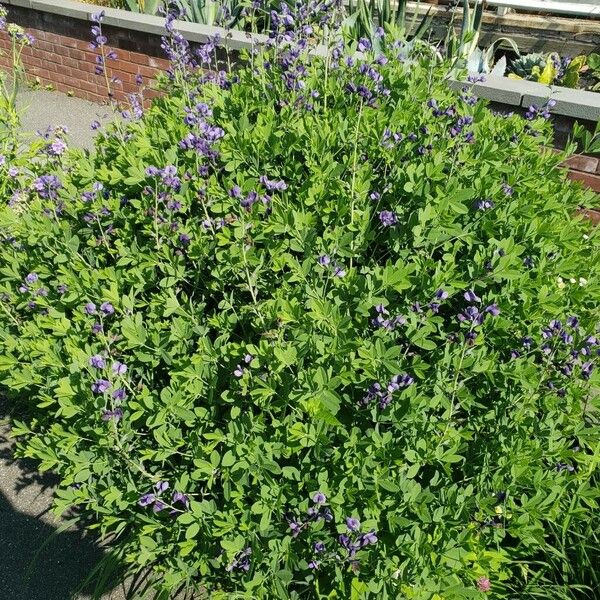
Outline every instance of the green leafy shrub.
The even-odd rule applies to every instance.
[[[183,584],[210,598],[474,598],[593,597],[598,521],[597,335],[600,256],[597,233],[575,213],[594,198],[566,180],[560,156],[551,152],[546,109],[531,109],[527,119],[494,115],[466,89],[456,95],[445,85],[445,65],[388,40],[385,55],[374,55],[362,39],[363,58],[347,58],[339,45],[328,59],[306,57],[317,27],[291,34],[284,18],[275,20],[275,46],[239,61],[236,70],[214,74],[215,41],[203,48],[196,60],[213,71],[197,71],[185,42],[172,31],[166,45],[175,59],[169,94],[99,135],[94,153],[72,152],[58,162],[47,147],[37,160],[47,168],[19,181],[18,198],[0,209],[0,349],[0,382],[29,418],[14,424],[22,453],[61,475],[57,508],[77,507],[111,541],[116,555],[133,570],[151,569],[165,599]]]

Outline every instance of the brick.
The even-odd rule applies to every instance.
[[[590,219],[594,225],[600,225],[600,210],[592,209],[578,209],[578,213],[583,216]]]
[[[66,47],[66,51],[65,55],[75,60],[81,61],[86,59],[86,52],[83,52],[85,51],[74,48]]]
[[[596,192],[600,192],[600,175],[596,175],[577,171],[569,171],[568,175],[570,179],[582,182],[584,186],[590,188]]]
[[[577,155],[569,157],[564,163],[564,164],[572,170],[590,173],[596,173],[600,165],[600,159],[594,157],[582,155]]]
[[[164,59],[160,59],[153,57],[148,57],[148,64],[149,66],[157,69],[164,70],[168,68],[169,63],[168,61]]]
[[[53,50],[53,44],[47,41],[38,41],[35,45],[35,49],[41,51],[47,51],[52,52]]]

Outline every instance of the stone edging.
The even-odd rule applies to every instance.
[[[91,21],[91,15],[100,11],[105,11],[105,16],[101,24],[160,36],[164,35],[164,18],[119,9],[115,9],[69,0],[2,0],[6,6],[15,6],[85,21]],[[222,28],[181,21],[176,21],[176,28],[189,42],[203,43],[216,35],[220,35],[222,39],[222,44],[233,50],[251,49],[255,44],[265,42],[268,37],[258,34],[251,36],[244,32],[233,30],[227,32]]]
[[[511,79],[507,77],[485,76],[485,81],[472,84],[474,93],[480,97],[499,103],[512,106],[526,108],[533,104],[541,106],[551,99],[556,100],[556,105],[551,109],[551,113],[588,121],[600,121],[600,93],[557,86],[549,86],[531,81]],[[465,86],[463,82],[452,81],[451,86],[456,89]]]

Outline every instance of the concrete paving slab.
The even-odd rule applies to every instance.
[[[19,92],[17,102],[19,108],[22,112],[22,121],[21,128],[26,137],[34,137],[38,130],[45,131],[48,126],[67,126],[69,133],[69,139],[72,145],[83,148],[91,148],[95,132],[91,128],[92,121],[97,121],[105,126],[113,117],[113,109],[107,105],[100,105],[55,91],[23,89]]]

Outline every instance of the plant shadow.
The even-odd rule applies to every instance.
[[[65,600],[97,597],[106,600],[124,600],[132,596],[118,585],[122,569],[85,529],[83,524],[71,527],[50,515],[53,491],[59,480],[53,473],[42,473],[38,471],[35,461],[27,459],[15,459],[13,455],[14,448],[9,436],[8,418],[14,410],[0,390],[0,549],[0,598],[14,600]]]

